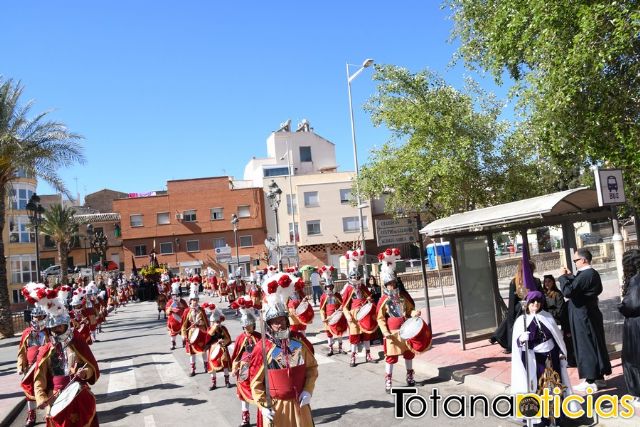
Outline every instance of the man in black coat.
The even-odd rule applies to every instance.
[[[589,250],[581,248],[574,252],[574,261],[577,271],[574,277],[569,270],[563,267],[559,280],[564,297],[569,298],[568,311],[569,320],[576,361],[580,378],[585,378],[584,382],[573,388],[578,391],[585,391],[589,386],[594,392],[605,386],[604,375],[611,375],[611,366],[605,340],[603,317],[598,305],[598,296],[602,293],[603,287],[599,273],[591,265],[592,255]]]

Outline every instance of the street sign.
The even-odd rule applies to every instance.
[[[596,187],[599,205],[599,206],[625,204],[626,200],[622,173],[620,169],[595,169],[595,175]]]
[[[391,219],[375,220],[377,246],[388,246],[407,243],[415,243],[418,239],[418,230],[415,218],[400,218],[396,219]]]
[[[221,247],[215,248],[215,251],[216,261],[220,263],[229,263],[232,261],[231,252],[231,247],[227,246],[223,246],[225,247]]]
[[[284,258],[293,258],[297,257],[297,250],[296,246],[292,245],[286,245],[280,247],[281,251],[281,257]]]

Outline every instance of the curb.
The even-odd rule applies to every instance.
[[[0,426],[5,427],[3,426],[8,426],[15,420],[18,415],[26,405],[26,398],[21,398],[17,404],[13,407],[9,413],[5,415],[4,419],[0,421]]]

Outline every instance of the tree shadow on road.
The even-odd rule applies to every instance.
[[[108,403],[128,398],[134,395],[138,395],[146,392],[150,390],[170,390],[179,388],[183,388],[183,386],[171,383],[167,384],[161,383],[163,384],[156,384],[151,386],[134,388],[134,389],[123,390],[113,393],[103,393],[95,395],[97,404],[101,404]]]
[[[347,405],[337,406],[312,410],[312,415],[316,425],[333,422],[339,420],[343,415],[355,410],[379,409],[382,408],[393,408],[394,406],[393,402],[382,400],[364,400],[359,402]]]
[[[136,364],[135,365],[119,367],[100,369],[100,374],[103,375],[111,374],[129,371],[133,368],[139,368],[143,366],[154,365],[152,366],[171,364],[171,362],[158,362],[151,361]]]
[[[102,411],[98,412],[98,417],[101,424],[120,420],[134,414],[138,414],[147,409],[147,408],[178,404],[185,407],[209,403],[208,401],[199,399],[189,398],[171,398],[149,403],[150,404],[132,404],[119,406],[106,411]]]
[[[98,360],[98,363],[105,363],[117,361],[125,359],[134,359],[138,357],[146,356],[161,355],[165,355],[168,353],[166,352],[145,352],[147,353],[135,354],[128,354],[119,356],[115,356],[110,358],[102,359]]]

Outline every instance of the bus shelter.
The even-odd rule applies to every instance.
[[[500,294],[498,269],[505,264],[505,260],[496,258],[511,257],[511,266],[517,265],[517,257],[522,257],[521,248],[535,246],[536,250],[529,252],[533,260],[539,259],[541,264],[546,262],[545,269],[558,268],[562,265],[572,267],[572,255],[577,246],[574,224],[587,221],[595,221],[610,218],[611,209],[599,207],[596,191],[583,187],[575,189],[461,213],[437,220],[425,226],[419,232],[431,238],[445,238],[450,242],[453,273],[459,307],[461,344],[464,351],[467,344],[489,338],[502,319],[504,310],[504,303]],[[521,236],[522,246],[515,241],[506,248],[500,245],[498,237],[508,234]],[[549,244],[548,234],[549,226],[561,233],[561,239],[556,239],[556,248]],[[531,236],[535,236],[535,245],[530,245]]]

